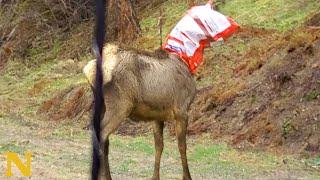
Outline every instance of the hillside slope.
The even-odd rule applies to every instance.
[[[320,31],[311,30],[305,33],[303,38],[296,38],[289,35],[282,46],[277,47],[270,57],[265,57],[264,63],[259,66],[257,70],[250,75],[242,78],[236,86],[225,91],[219,91],[215,86],[201,90],[196,100],[191,109],[191,113],[190,134],[197,134],[200,132],[210,132],[214,138],[223,137],[227,137],[233,145],[241,146],[260,147],[264,146],[273,147],[283,146],[291,151],[300,151],[305,150],[313,152],[319,152],[320,134],[320,70]],[[240,71],[234,75],[239,76]],[[304,38],[310,36],[310,39]]]

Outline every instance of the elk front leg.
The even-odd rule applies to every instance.
[[[103,146],[101,146],[102,148],[102,152],[103,154],[101,160],[102,158],[102,171],[99,171],[103,174],[100,175],[100,180],[104,180],[104,179],[108,180],[112,180],[110,171],[108,155],[109,153],[109,137],[106,136],[106,137],[103,142],[104,142],[104,146],[102,143]]]
[[[109,138],[110,134],[114,132],[119,126],[122,122],[124,122],[130,113],[132,108],[131,104],[122,99],[121,98],[122,101],[113,97],[109,97],[109,99],[106,99],[106,109],[103,121],[101,123],[101,142],[100,146],[102,149],[102,164],[101,168],[103,168],[101,172],[105,171],[104,172],[104,175],[106,180],[112,180],[110,171],[108,155],[109,153]],[[101,174],[100,177],[103,177],[103,174]]]
[[[115,116],[112,118],[105,118],[109,116],[109,114],[106,114],[104,119],[102,123],[103,131],[101,132],[102,136],[101,146],[103,155],[102,156],[102,164],[101,168],[103,168],[101,172],[102,172],[106,173],[104,175],[106,180],[112,180],[110,170],[108,154],[109,156],[109,135],[114,132],[125,119],[125,116]],[[100,176],[103,177],[103,175]]]
[[[181,158],[183,169],[183,180],[191,180],[191,176],[189,171],[187,159],[186,152],[186,140],[187,122],[187,117],[183,118],[178,118],[176,121],[176,134],[178,142],[178,146]]]
[[[160,175],[159,170],[160,172],[160,167],[161,157],[163,149],[164,144],[163,143],[163,134],[164,122],[162,121],[154,121],[153,126],[154,136],[155,150],[156,148],[155,158],[154,171],[153,175],[152,180],[159,180]]]
[[[108,122],[104,124],[103,130],[101,134],[102,134],[102,139],[101,143],[102,151],[102,167],[101,165],[102,171],[99,171],[105,174],[101,174],[100,179],[112,180],[110,170],[108,154],[109,156],[109,135],[114,132],[124,119],[123,117],[123,120],[117,119],[119,120],[111,119],[106,120],[106,118],[104,118],[104,122]],[[108,116],[108,114],[107,114],[104,116]],[[102,177],[104,176],[105,178]]]

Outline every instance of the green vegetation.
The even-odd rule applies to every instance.
[[[317,155],[319,156],[309,158],[304,160],[303,160],[307,166],[311,167],[315,169],[320,170],[320,155]]]
[[[211,145],[207,146],[201,145],[196,145],[193,151],[189,157],[190,161],[195,163],[200,166],[203,166],[200,168],[196,168],[197,173],[210,173],[224,177],[224,178],[236,176],[241,177],[247,176],[249,173],[249,169],[240,161],[236,160],[234,156],[238,153],[224,144],[218,144],[216,145]]]
[[[152,155],[154,154],[154,150],[153,143],[146,141],[147,140],[146,137],[139,136],[134,138],[135,140],[133,141],[129,138],[124,137],[124,139],[120,139],[116,136],[112,136],[111,141],[110,143],[114,143],[113,147],[114,146],[117,148],[121,149],[125,149],[129,151],[138,151],[144,153],[148,155]],[[124,142],[121,141],[125,140],[124,141]],[[125,145],[124,143],[125,141]]]
[[[320,156],[319,156],[314,160],[316,161],[314,161],[317,166],[320,166]]]
[[[82,61],[78,62],[71,61],[65,60],[67,61],[50,61],[37,66],[28,68],[24,65],[15,61],[10,61],[0,76],[0,93],[2,100],[3,106],[0,106],[0,115],[4,117],[7,113],[14,112],[20,115],[26,115],[33,117],[42,103],[58,94],[62,90],[72,87],[82,83],[86,83],[86,80],[83,74],[78,72],[79,70],[78,64],[83,62]],[[9,106],[13,106],[9,109],[4,106],[4,105]]]
[[[26,149],[22,147],[20,147],[22,146],[16,143],[17,142],[13,142],[5,144],[0,144],[0,154],[8,152],[13,152],[21,154],[23,154]]]
[[[66,139],[71,140],[75,138],[83,140],[87,138],[88,135],[86,131],[83,131],[83,129],[76,128],[74,128],[80,124],[84,126],[86,125],[85,122],[77,122],[67,121],[63,121],[58,124],[55,125],[52,129],[50,136],[52,136],[58,138]]]
[[[272,171],[272,169],[278,168],[280,159],[277,158],[277,157],[267,153],[257,152],[241,152],[229,147],[225,144],[211,144],[198,144],[193,147],[189,156],[190,162],[197,164],[196,167],[201,166],[201,168],[196,168],[196,172],[200,174],[206,173],[209,174],[211,173],[220,177],[226,178],[235,177],[243,177],[241,178],[249,177],[253,174],[262,171]]]
[[[312,91],[305,96],[305,97],[307,101],[311,101],[316,99],[320,97],[320,90],[312,90]]]
[[[224,14],[233,18],[242,26],[255,26],[261,28],[274,29],[282,31],[290,30],[298,27],[311,15],[320,11],[320,2],[312,0],[301,1],[281,0],[231,0],[220,6],[220,11]],[[177,22],[184,14],[188,8],[187,1],[168,0],[159,7],[154,7],[147,10],[142,14],[140,19],[142,19],[140,23],[142,28],[142,36],[134,43],[136,47],[149,50],[155,49],[159,47],[159,34],[157,25],[160,14],[160,9],[163,8],[163,14],[165,18],[165,22],[163,26],[163,40]],[[240,48],[240,50],[246,47],[240,46],[236,46],[236,48]]]
[[[227,1],[225,6],[222,6],[221,11],[225,14],[233,18],[238,21],[242,25],[247,25],[260,27],[265,28],[283,30],[287,30],[295,28],[301,25],[309,15],[319,12],[320,8],[320,4],[319,1],[309,0],[303,1],[281,0],[231,0]]]
[[[157,24],[158,24],[158,19],[160,15],[160,9],[163,9],[163,15],[165,19],[164,19],[162,39],[164,41],[166,36],[177,22],[184,14],[188,8],[186,1],[169,0],[164,3],[159,6],[161,7],[153,7],[149,9],[148,9],[142,13],[141,18],[140,24],[142,29],[142,33],[143,35],[134,42],[134,46],[135,46],[142,49],[148,50],[152,50],[156,49],[160,47],[160,39],[159,32]]]
[[[290,119],[286,119],[283,121],[282,130],[282,135],[284,138],[288,138],[287,137],[289,134],[293,129],[292,125],[292,121]]]

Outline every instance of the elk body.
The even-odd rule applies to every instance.
[[[101,157],[102,161],[102,171],[106,179],[111,179],[108,157],[109,145],[109,135],[115,131],[122,122],[129,118],[134,121],[152,121],[154,134],[155,148],[156,150],[153,179],[159,179],[160,160],[163,149],[163,135],[164,121],[175,121],[176,125],[176,133],[183,169],[183,179],[191,179],[188,166],[186,152],[186,133],[188,121],[187,111],[194,98],[196,91],[195,82],[187,66],[181,61],[177,59],[160,59],[130,51],[120,50],[116,45],[107,45],[104,49],[103,53],[104,61],[102,67],[104,74],[104,85],[103,87],[105,104],[103,118],[101,122],[101,134],[100,147],[103,154]],[[84,67],[84,72],[93,88],[96,62],[93,60]]]

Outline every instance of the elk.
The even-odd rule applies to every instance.
[[[101,163],[101,170],[99,176],[107,179],[111,179],[108,156],[109,148],[109,137],[118,127],[123,122],[128,118],[134,121],[148,121],[153,123],[154,142],[156,151],[155,156],[154,171],[152,179],[159,179],[160,160],[163,149],[163,130],[165,121],[175,121],[175,127],[179,150],[181,158],[183,170],[183,179],[187,180],[191,179],[187,161],[186,150],[186,135],[188,120],[187,111],[195,96],[196,92],[196,87],[194,79],[186,64],[177,58],[158,58],[135,52],[135,51],[124,50],[115,45],[109,44],[104,47],[102,55],[104,60],[102,64],[103,76],[103,90],[104,108],[102,116],[100,137]],[[92,60],[84,67],[83,71],[94,90],[96,67],[96,60]]]
[[[183,179],[191,179],[187,161],[186,150],[186,135],[188,119],[187,111],[194,98],[196,91],[195,82],[186,64],[185,64],[177,58],[170,59],[166,58],[156,58],[130,51],[125,51],[120,49],[114,45],[108,45],[103,49],[105,34],[105,17],[109,15],[106,6],[109,0],[96,0],[96,22],[94,44],[94,48],[97,59],[91,61],[85,66],[83,70],[92,87],[95,101],[93,117],[92,123],[93,127],[92,140],[92,161],[91,178],[95,180],[104,178],[110,180],[111,178],[108,156],[109,150],[109,135],[115,131],[120,124],[128,118],[137,121],[153,121],[153,127],[156,152],[155,157],[155,165],[152,179],[159,179],[160,161],[163,148],[163,135],[164,121],[168,120],[176,120],[176,132],[183,169]]]

